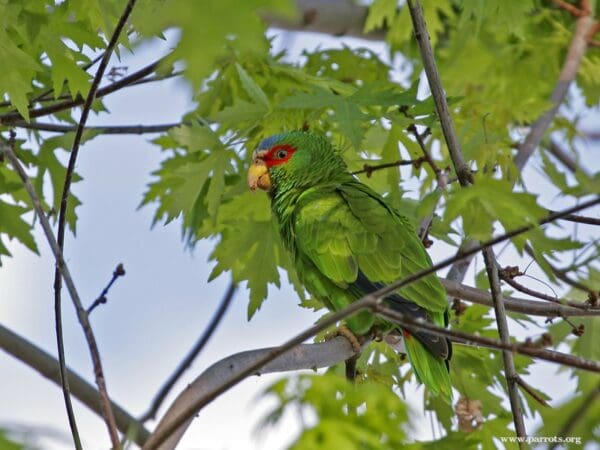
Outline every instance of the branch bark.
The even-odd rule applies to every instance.
[[[508,344],[510,341],[510,335],[504,302],[502,296],[499,276],[494,254],[491,248],[483,249],[483,255],[493,300],[494,304],[495,317],[498,329],[498,333],[502,342]],[[509,399],[511,407],[514,425],[517,436],[523,438],[527,436],[523,417],[523,413],[520,402],[517,380],[518,375],[515,368],[513,356],[510,351],[504,350],[502,352]],[[525,442],[519,441],[519,448],[525,448]]]
[[[90,130],[97,131],[103,134],[138,134],[157,133],[167,131],[172,128],[184,125],[183,121],[175,123],[150,125],[123,125],[115,126],[111,125],[103,126],[85,126],[86,131]],[[76,132],[77,126],[60,124],[36,122],[23,122],[13,123],[14,127],[43,131],[61,133]]]
[[[245,373],[266,355],[273,351],[273,348],[264,348],[235,354],[221,360],[209,367],[181,392],[164,415],[152,436],[161,434],[174,419],[178,417],[199,399],[212,397],[212,392],[218,389],[224,380],[233,379],[241,374]],[[345,337],[340,336],[322,343],[298,345],[286,353],[274,359],[266,365],[252,370],[247,375],[261,375],[270,373],[308,369],[313,370],[323,367],[330,367],[351,357],[355,354],[353,347]],[[154,438],[147,441],[142,449],[156,448],[162,450],[174,449],[193,419],[191,417],[158,447],[153,447]]]
[[[451,159],[457,176],[461,185],[466,186],[472,182],[472,175],[471,170],[463,158],[461,147],[456,134],[449,110],[444,91],[442,86],[430,41],[429,34],[426,27],[422,9],[418,0],[408,0],[407,5],[410,11],[412,21],[416,39],[420,50],[423,64],[436,109]]]
[[[600,307],[593,307],[582,303],[580,307],[574,307],[567,305],[543,302],[521,298],[509,297],[502,297],[507,310],[514,312],[530,315],[550,318],[557,317],[600,316]],[[462,299],[470,302],[487,306],[492,307],[493,303],[492,297],[489,292],[479,289],[461,284],[449,278],[439,278],[449,296]]]

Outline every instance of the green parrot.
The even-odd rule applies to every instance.
[[[248,184],[251,190],[261,189],[269,192],[273,214],[276,218],[284,245],[291,255],[299,278],[309,293],[333,311],[338,311],[364,296],[390,283],[430,267],[431,260],[409,220],[394,209],[379,195],[351,174],[339,153],[324,136],[299,131],[278,134],[263,140],[253,155],[253,161],[248,172]],[[451,350],[450,342],[438,336],[422,331],[411,333],[364,310],[346,320],[348,328],[357,335],[364,335],[375,326],[382,332],[402,332],[408,357],[417,379],[435,393],[451,403],[452,393],[448,367]],[[411,283],[384,298],[386,305],[412,318],[429,321],[439,326],[447,326],[448,306],[444,289],[436,275],[432,274]]]

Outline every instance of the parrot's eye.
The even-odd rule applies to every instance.
[[[288,151],[282,149],[277,151],[276,156],[279,159],[285,159],[288,155]]]

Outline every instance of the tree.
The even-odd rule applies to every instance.
[[[330,314],[283,346],[220,360],[175,399],[152,434],[142,424],[155,414],[171,385],[204,347],[241,283],[249,289],[248,318],[253,318],[284,271],[306,308],[321,308],[306,296],[275,233],[266,197],[249,193],[244,183],[250,152],[263,137],[285,130],[304,129],[328,134],[358,176],[412,219],[426,245],[443,248],[435,270],[451,267],[444,280],[452,305],[451,330],[431,329],[458,342],[450,369],[457,397],[452,407],[424,393],[421,399],[442,431],[433,442],[409,443],[414,449],[431,446],[513,446],[511,423],[519,437],[580,437],[583,443],[597,441],[600,358],[594,339],[599,326],[598,212],[600,177],[579,163],[583,155],[579,117],[592,114],[599,97],[598,7],[593,3],[514,1],[480,5],[464,1],[423,1],[425,22],[418,1],[377,0],[365,7],[339,0],[319,2],[298,1],[300,21],[288,1],[86,0],[62,3],[11,1],[3,5],[0,88],[5,98],[0,111],[3,157],[0,169],[0,257],[10,257],[7,240],[15,239],[35,253],[34,227],[41,226],[56,259],[54,291],[59,364],[10,330],[2,328],[1,347],[38,370],[53,373],[62,387],[75,447],[82,447],[70,395],[83,399],[104,419],[113,447],[120,447],[119,431],[146,448],[173,448],[195,413],[232,386],[251,374],[331,366],[323,373],[294,375],[275,383],[268,391],[278,402],[264,423],[276,423],[284,411],[298,405],[317,417],[292,443],[293,448],[373,448],[397,448],[407,442],[410,413],[401,398],[414,378],[402,356],[384,342],[371,342],[356,356],[344,338],[297,346],[316,335],[320,341],[331,326],[362,307],[412,328],[428,327],[388,311],[371,295],[344,312]],[[142,204],[155,208],[155,223],[179,221],[186,246],[210,240],[214,265],[210,281],[228,271],[233,279],[210,326],[140,421],[111,403],[89,314],[106,301],[110,286],[125,272],[120,265],[96,301],[85,308],[63,252],[67,228],[75,232],[79,199],[71,193],[71,185],[81,180],[76,171],[80,147],[94,138],[126,133],[156,133],[153,142],[165,155],[159,169],[149,176]],[[86,126],[90,112],[109,115],[103,100],[141,83],[163,83],[174,76],[187,80],[194,105],[177,124]],[[343,30],[367,39],[387,41],[389,55],[349,47],[307,50],[298,59],[276,51],[264,32],[268,23],[284,28],[333,33],[343,42]],[[62,333],[62,283],[74,305],[92,357],[96,389],[67,371]],[[571,398],[551,408],[536,379],[524,380],[524,375],[549,360],[568,370],[578,386]],[[131,73],[111,64],[113,53],[135,52],[173,27],[180,33],[176,45],[168,54]],[[526,430],[523,416],[541,416],[543,424]],[[473,257],[483,254],[484,270],[467,271]],[[547,204],[546,191],[561,197],[560,208]],[[522,170],[533,163],[541,181],[532,182],[533,173]],[[531,282],[530,271],[543,278],[541,289]],[[341,376],[345,360],[348,379]],[[508,397],[510,411],[501,403]]]

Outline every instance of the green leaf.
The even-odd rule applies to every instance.
[[[5,235],[9,237],[9,239],[16,239],[36,253],[39,252],[32,233],[31,225],[24,221],[21,216],[29,211],[29,208],[19,206],[7,203],[0,199],[0,235]],[[3,245],[5,252],[7,251]]]
[[[242,85],[246,92],[255,103],[262,105],[265,109],[269,109],[270,103],[266,95],[259,85],[252,79],[239,63],[236,63],[236,68],[238,72]]]
[[[396,14],[397,8],[397,0],[375,0],[369,7],[369,12],[364,27],[364,31],[365,33],[382,28],[387,24],[389,26]]]
[[[218,262],[212,271],[209,280],[213,279],[226,270],[231,270],[234,281],[239,282],[246,280],[250,293],[250,301],[248,307],[248,320],[252,317],[261,306],[268,293],[268,285],[272,283],[279,287],[280,281],[277,265],[281,250],[279,246],[279,238],[273,224],[270,220],[261,222],[250,222],[242,220],[232,223],[223,233],[221,241],[217,245],[210,258]]]
[[[230,48],[243,55],[250,56],[266,55],[269,46],[264,34],[265,26],[259,15],[260,11],[267,9],[271,12],[287,14],[292,11],[290,2],[286,0],[250,0],[242,2],[234,0],[213,0],[202,2],[191,0],[141,0],[132,14],[132,21],[143,36],[150,37],[158,35],[170,27],[176,27],[182,32],[177,46],[169,57],[167,63],[171,64],[178,60],[183,60],[186,65],[185,73],[195,88],[199,88],[203,79],[209,76],[219,58],[227,54]],[[201,43],[203,51],[198,52],[198,47]],[[223,20],[214,20],[219,17]]]

